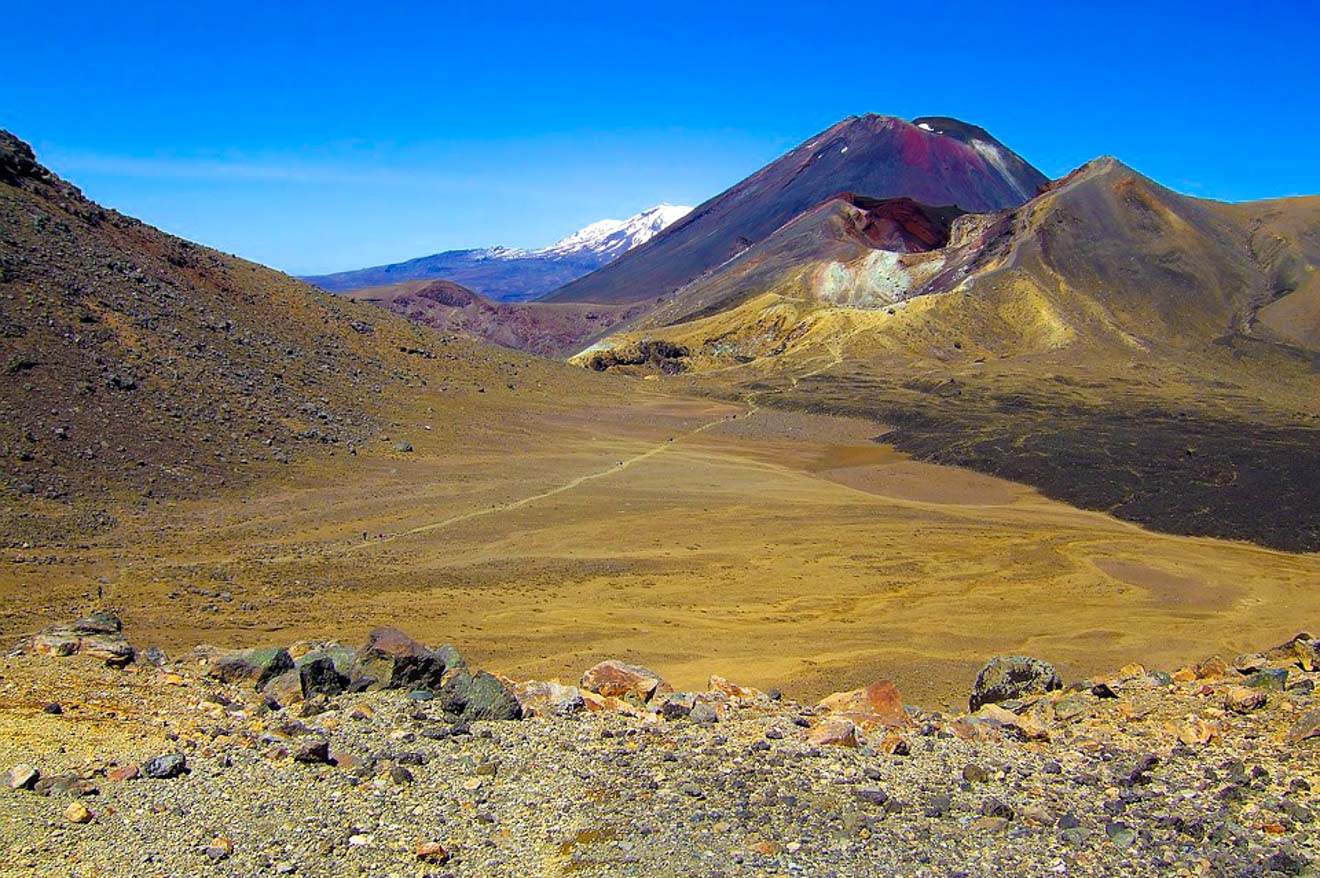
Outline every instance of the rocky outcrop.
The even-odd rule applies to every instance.
[[[136,653],[122,633],[122,622],[117,616],[107,611],[98,611],[86,617],[72,622],[53,624],[34,637],[32,647],[36,653],[54,656],[66,656],[78,654],[105,661],[108,665],[121,667],[133,661]]]

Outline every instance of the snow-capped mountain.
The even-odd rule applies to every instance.
[[[605,219],[591,224],[548,247],[531,252],[540,256],[571,256],[590,253],[611,261],[623,253],[645,242],[689,213],[692,207],[671,205],[663,203],[624,220]]]
[[[448,251],[399,263],[302,279],[331,292],[342,292],[415,280],[443,279],[452,281],[496,301],[524,301],[536,298],[611,262],[625,252],[645,242],[690,212],[690,207],[661,204],[623,220],[606,219],[591,224],[547,247],[536,249],[501,247]]]

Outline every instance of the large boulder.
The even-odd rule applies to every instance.
[[[357,653],[352,675],[355,689],[403,688],[414,689],[438,689],[442,684],[447,667],[445,656],[424,646],[396,628],[378,628],[370,632],[367,642]]]
[[[910,721],[896,685],[888,680],[878,680],[865,688],[831,694],[818,704],[818,708],[831,714],[849,719],[859,727],[868,728],[879,726],[897,728],[909,725]]]
[[[472,672],[466,668],[461,668],[448,675],[439,692],[440,704],[446,712],[459,716],[466,720],[517,720],[523,717],[522,706],[512,690],[504,681],[489,672],[483,671]]]
[[[606,660],[590,668],[582,675],[579,685],[583,689],[601,696],[635,700],[644,704],[656,695],[672,693],[673,689],[660,675],[642,666],[628,664],[614,660]]]
[[[1062,682],[1053,665],[1038,659],[1020,655],[1000,655],[993,658],[982,667],[977,676],[969,702],[970,710],[975,711],[985,704],[994,704],[1061,689]]]
[[[114,667],[121,667],[133,661],[136,652],[122,634],[122,622],[118,617],[108,611],[97,611],[89,616],[75,621],[51,625],[35,636],[32,643],[35,653],[54,656],[84,655],[101,660]]]
[[[288,651],[282,647],[259,647],[223,653],[211,659],[208,674],[227,683],[250,683],[255,688],[262,688],[273,679],[295,669],[294,662]]]

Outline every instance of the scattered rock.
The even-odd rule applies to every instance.
[[[1291,744],[1298,744],[1306,740],[1314,738],[1320,738],[1320,709],[1316,709],[1307,712],[1294,722],[1286,737],[1286,741]]]
[[[133,764],[129,764],[110,769],[107,773],[107,778],[114,782],[124,782],[136,779],[140,776],[140,770],[138,766]]]
[[[441,844],[437,842],[423,842],[415,847],[415,855],[419,861],[430,864],[442,864],[448,862],[450,855],[449,851]]]
[[[807,740],[811,743],[818,745],[827,745],[853,747],[858,746],[855,724],[851,720],[841,717],[828,717],[820,722],[807,733]]]
[[[317,738],[301,745],[295,752],[293,756],[294,761],[306,764],[327,764],[331,762],[329,743],[324,739]]]
[[[186,756],[179,753],[174,753],[150,758],[141,764],[141,774],[147,778],[156,779],[171,779],[181,776],[188,771]]]
[[[707,702],[698,702],[693,705],[687,716],[692,722],[700,724],[711,724],[718,723],[720,718],[718,713],[713,705]]]
[[[93,815],[81,802],[75,801],[70,803],[64,811],[63,815],[68,822],[76,824],[85,824],[91,822]]]
[[[10,790],[32,790],[40,778],[40,771],[34,766],[25,763],[21,763],[11,768],[7,776],[7,785]]]
[[[224,837],[217,837],[210,842],[204,849],[205,855],[213,861],[219,861],[227,859],[233,854],[234,848],[232,841]]]
[[[1267,695],[1262,691],[1236,686],[1229,689],[1225,696],[1225,707],[1237,713],[1244,714],[1263,708],[1267,702]]]

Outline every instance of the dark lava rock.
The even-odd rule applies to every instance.
[[[994,798],[989,798],[982,803],[981,810],[983,816],[999,818],[1006,820],[1011,820],[1014,816],[1014,812],[1012,808],[1001,800]]]
[[[1001,655],[993,658],[979,671],[969,700],[970,710],[975,711],[985,704],[998,703],[1035,694],[1040,694],[1062,688],[1062,682],[1053,666],[1041,660],[1022,655]]]
[[[440,688],[439,699],[444,710],[465,720],[517,720],[522,718],[522,709],[514,694],[495,676],[485,671],[479,671],[474,674],[463,667],[450,676]]]
[[[236,651],[224,654],[212,661],[209,671],[210,675],[228,683],[249,682],[256,688],[261,688],[273,679],[295,668],[294,662],[287,650],[281,647],[263,647]]]
[[[330,753],[328,741],[320,738],[303,744],[294,754],[293,759],[297,762],[308,764],[326,764],[330,762]]]
[[[368,679],[372,681],[362,688],[439,689],[447,667],[445,657],[417,642],[400,630],[393,628],[377,628],[369,634],[367,642],[358,652],[352,676],[355,684]]]
[[[182,754],[177,753],[154,757],[141,764],[141,772],[145,777],[155,779],[169,779],[179,777],[188,771],[186,757]]]
[[[299,664],[298,671],[304,697],[309,697],[315,694],[336,695],[345,691],[349,683],[348,676],[340,673],[331,657],[326,655],[320,655]]]

